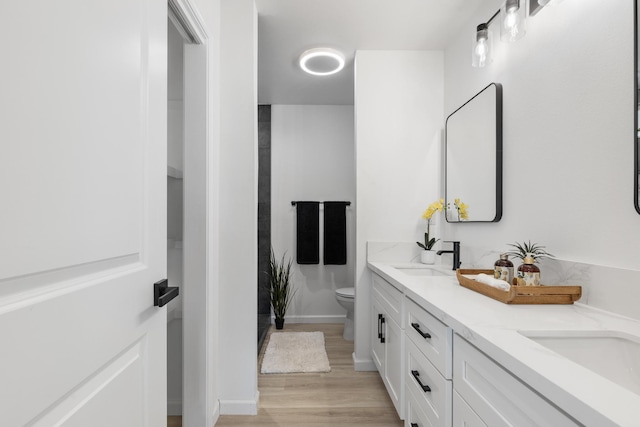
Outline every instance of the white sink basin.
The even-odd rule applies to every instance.
[[[556,353],[633,392],[640,395],[640,337],[614,331],[520,331],[521,334]]]
[[[412,276],[445,276],[451,274],[439,270],[432,267],[393,267],[397,270],[407,275]]]

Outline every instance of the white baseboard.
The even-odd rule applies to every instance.
[[[354,365],[354,370],[357,371],[375,371],[378,369],[377,368],[373,360],[374,359],[357,359],[355,353],[356,352],[352,353],[352,357]]]
[[[228,400],[220,399],[219,404],[219,415],[257,415],[258,409],[259,395],[259,391],[256,391],[256,394],[254,400]]]
[[[291,324],[300,323],[344,323],[346,316],[344,315],[322,315],[324,316],[316,315],[287,315],[285,318],[285,323],[293,323]]]
[[[167,414],[170,416],[181,416],[182,414],[182,400],[178,399],[168,399],[167,404]]]
[[[219,402],[215,402],[213,410],[213,412],[207,421],[209,426],[214,426],[218,420],[220,415],[220,409]]]

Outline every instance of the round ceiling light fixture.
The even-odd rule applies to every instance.
[[[306,72],[313,75],[324,76],[334,74],[343,69],[345,64],[345,59],[343,54],[335,49],[327,48],[316,48],[305,51],[301,55],[299,61],[300,67]]]

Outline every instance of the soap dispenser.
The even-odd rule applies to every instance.
[[[494,263],[494,278],[504,280],[511,285],[514,277],[514,265],[508,258],[508,254],[504,253],[500,255],[500,259]]]
[[[529,254],[523,258],[523,264],[518,267],[517,282],[519,286],[540,286],[540,269],[534,264],[535,262],[534,258]]]

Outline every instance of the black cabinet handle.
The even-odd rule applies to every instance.
[[[429,386],[427,385],[423,385],[419,378],[420,373],[416,370],[412,370],[411,373],[414,378],[417,382],[424,392],[430,392],[431,390]]]
[[[425,339],[430,339],[431,337],[432,336],[428,333],[424,332],[420,329],[420,324],[416,323],[411,323],[411,326]]]
[[[381,315],[381,336],[380,341],[381,343],[385,343],[385,339],[384,330],[385,319],[384,316]]]
[[[378,314],[378,339],[380,339],[382,338],[381,325],[382,314]]]
[[[418,427],[420,426],[416,423],[411,423],[411,425],[409,426],[414,427]]]
[[[154,306],[161,307],[165,305],[170,301],[179,295],[179,287],[168,287],[168,279],[164,279],[154,283]]]

